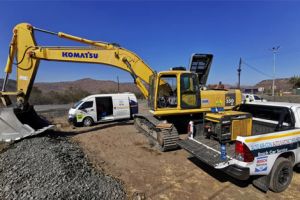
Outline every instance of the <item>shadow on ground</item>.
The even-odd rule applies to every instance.
[[[126,120],[127,121],[119,121],[106,123],[96,124],[95,126],[91,127],[74,127],[73,130],[65,130],[67,131],[61,130],[50,130],[46,132],[44,133],[46,134],[40,134],[41,136],[45,135],[43,136],[47,135],[51,137],[69,137],[74,136],[79,134],[83,134],[89,132],[96,131],[101,129],[105,129],[113,127],[117,125],[119,126],[123,126],[132,125],[134,121],[130,121]]]
[[[228,181],[238,186],[239,187],[243,188],[247,187],[251,184],[253,179],[251,178],[245,181],[238,180],[228,175],[221,170],[216,169],[208,165],[195,157],[189,157],[188,160],[192,162],[195,165],[200,168],[208,174],[220,182],[223,183]]]

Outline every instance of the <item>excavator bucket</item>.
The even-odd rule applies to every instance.
[[[53,127],[49,122],[45,120],[38,116],[33,107],[34,106],[29,106],[29,108],[24,111],[19,109],[6,107],[8,108],[0,108],[0,141],[4,141],[7,142],[19,140],[26,137],[31,136],[33,136],[41,133]]]

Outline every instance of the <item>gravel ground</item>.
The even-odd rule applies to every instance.
[[[12,146],[0,154],[0,199],[125,199],[126,195],[120,182],[113,178],[93,169],[89,164],[81,149],[76,144],[68,142],[66,138],[56,138],[44,136],[26,139],[11,145]]]

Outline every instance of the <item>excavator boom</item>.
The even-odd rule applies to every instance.
[[[56,33],[33,27],[29,24],[23,23],[15,27],[12,41],[10,46],[10,50],[5,70],[6,76],[2,91],[0,96],[9,96],[14,95],[19,97],[20,103],[25,103],[28,101],[38,68],[40,60],[59,61],[72,62],[89,63],[109,65],[129,72],[133,78],[135,83],[145,97],[148,98],[148,91],[145,85],[149,83],[149,77],[155,73],[142,59],[132,52],[121,47],[111,44],[102,42],[98,42],[74,36],[60,32]],[[40,31],[54,35],[58,37],[86,44],[91,46],[85,47],[47,47],[37,46],[34,36],[34,31]],[[12,69],[14,58],[16,58],[17,64],[17,91],[13,92],[5,92],[5,86],[7,82],[8,76],[12,71]],[[10,103],[4,102],[5,106]]]
[[[98,42],[74,36],[60,32],[56,33],[33,27],[29,24],[25,23],[21,23],[16,26],[13,31],[13,36],[10,44],[10,48],[5,71],[6,74],[0,95],[3,104],[5,108],[0,109],[0,141],[7,141],[16,140],[43,132],[52,127],[49,122],[39,117],[34,110],[33,106],[29,106],[28,102],[38,68],[40,60],[71,62],[99,64],[112,66],[129,72],[133,78],[135,83],[145,97],[148,98],[148,92],[147,85],[149,81],[149,77],[155,73],[142,59],[132,52],[116,45],[103,42]],[[35,31],[39,31],[57,36],[61,38],[83,43],[89,45],[86,47],[49,47],[37,46],[34,35]],[[6,86],[13,67],[14,61],[16,62],[17,78],[17,91],[6,91]],[[10,98],[13,96],[16,98],[16,105],[12,105]]]

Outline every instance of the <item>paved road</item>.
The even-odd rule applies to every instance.
[[[60,105],[35,105],[34,107],[37,112],[42,112],[54,110],[67,110],[73,106],[70,104],[62,104]]]

